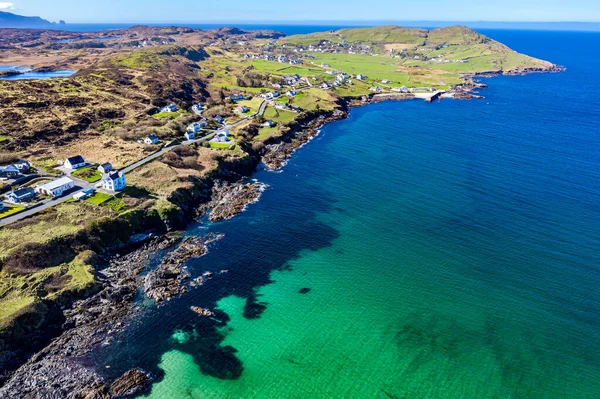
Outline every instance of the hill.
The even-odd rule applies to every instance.
[[[552,68],[551,64],[516,52],[501,43],[464,26],[452,26],[429,30],[414,28],[404,28],[396,26],[381,26],[383,27],[343,29],[336,31],[290,36],[282,40],[289,45],[302,46],[320,53],[342,53],[376,55],[387,55],[403,62],[407,66],[431,67],[434,63],[438,69],[454,72],[496,72],[511,73],[518,70],[539,68],[543,69]]]
[[[12,13],[4,12],[0,12],[0,28],[48,28],[56,25],[56,24],[46,20],[39,17],[30,17],[17,15]],[[60,25],[65,25],[64,21],[60,21]]]

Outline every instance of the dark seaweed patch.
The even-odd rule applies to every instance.
[[[258,302],[256,295],[252,295],[246,299],[246,303],[243,312],[243,316],[247,319],[256,319],[260,318],[261,314],[265,311],[267,307],[267,303],[263,302]]]
[[[310,292],[312,290],[309,288],[301,288],[299,291],[300,294],[306,294]]]

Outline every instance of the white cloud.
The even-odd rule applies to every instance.
[[[15,8],[14,3],[8,2],[0,2],[0,10],[14,10]]]

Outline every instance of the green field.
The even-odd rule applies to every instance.
[[[98,181],[102,178],[102,174],[98,171],[95,165],[91,166],[77,170],[72,173],[72,176],[79,178],[91,183]]]
[[[99,192],[97,192],[92,196],[89,197],[84,201],[94,204],[98,205],[103,203],[107,201],[112,197],[111,195]]]
[[[0,210],[0,219],[7,217],[16,213],[24,209],[23,207],[16,205],[10,205],[5,204],[4,210]]]
[[[264,118],[267,120],[271,120],[278,123],[287,123],[293,120],[298,114],[292,111],[280,110],[270,106],[265,109]]]

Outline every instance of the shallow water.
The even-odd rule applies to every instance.
[[[580,52],[597,44],[600,34],[509,32],[497,38],[522,51],[568,66],[567,73],[491,78],[483,101],[448,101],[428,105],[419,101],[380,103],[353,110],[349,119],[327,125],[319,137],[297,152],[281,173],[259,172],[256,177],[269,186],[259,201],[232,221],[190,227],[189,234],[224,233],[226,237],[212,246],[208,255],[187,263],[193,276],[223,269],[230,271],[158,309],[144,302],[147,312],[117,340],[94,355],[95,363],[111,377],[138,365],[159,375],[148,398],[600,398],[600,251],[600,171],[600,104],[596,84],[600,55],[591,53],[582,63]],[[217,311],[215,320],[198,318],[188,307],[203,306]]]

